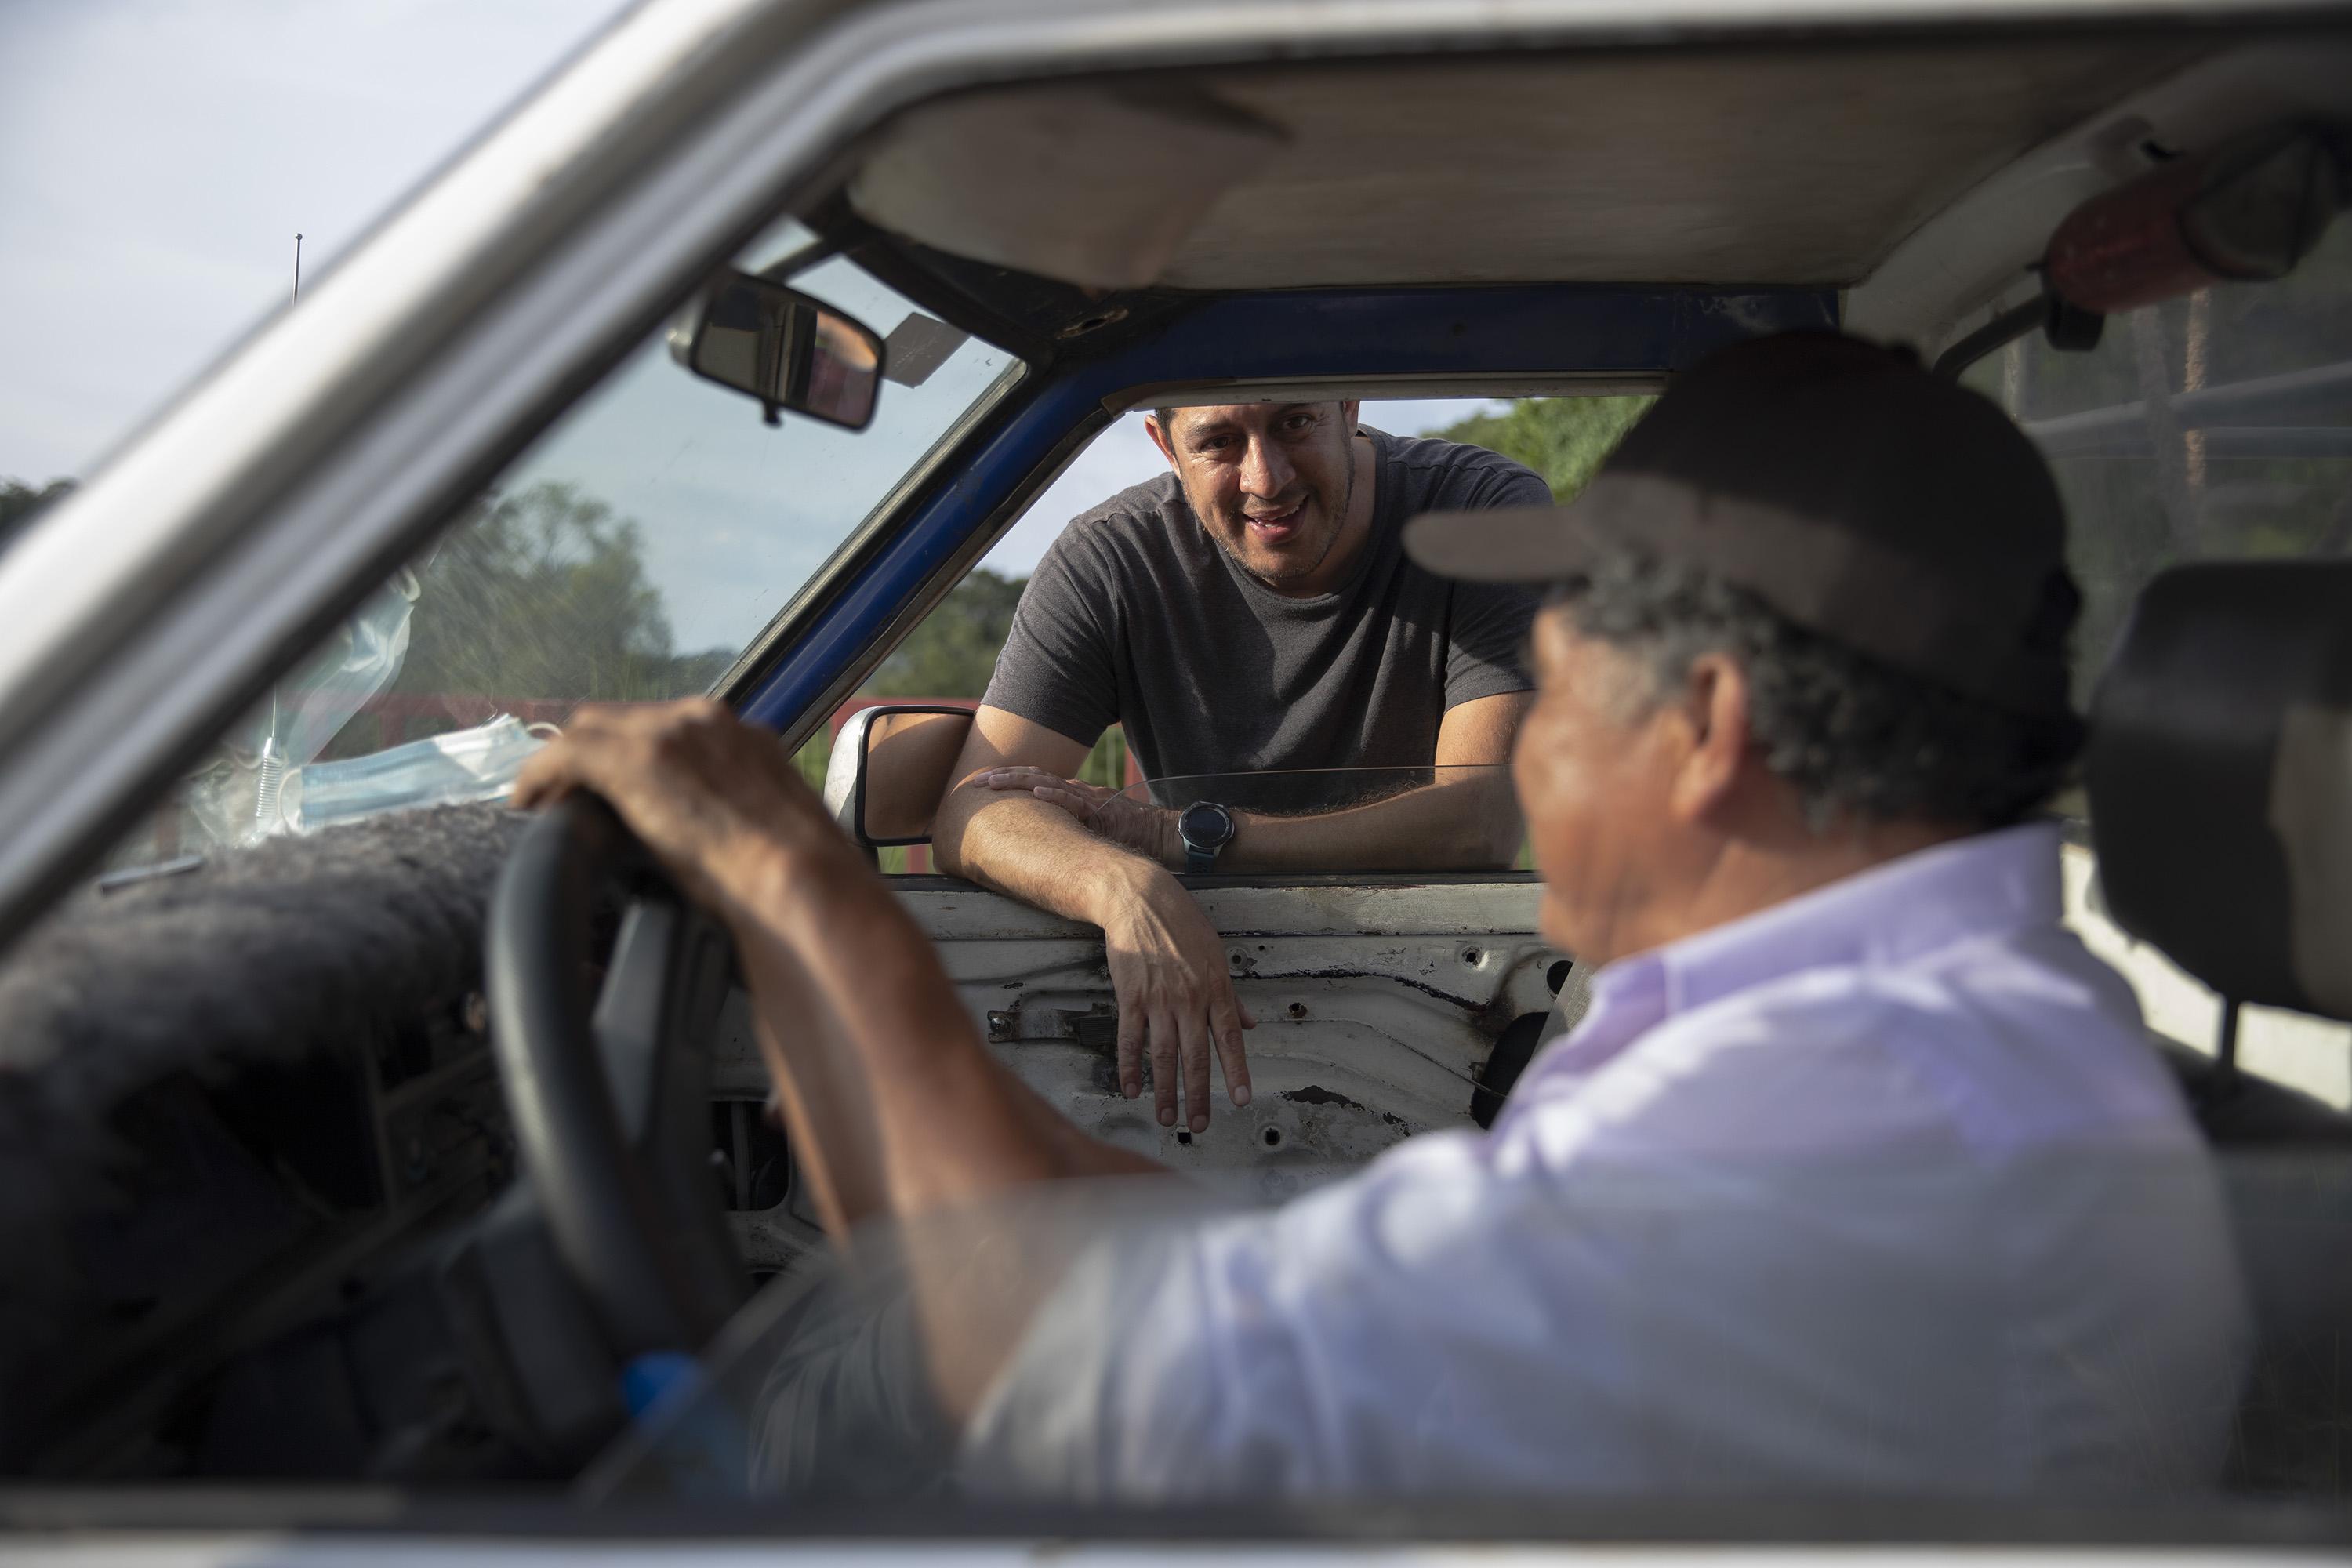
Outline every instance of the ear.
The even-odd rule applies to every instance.
[[[1360,400],[1349,400],[1339,403],[1339,414],[1340,426],[1350,440],[1359,428],[1359,419],[1360,409]]]
[[[1749,744],[1748,706],[1750,692],[1745,671],[1735,660],[1720,653],[1707,653],[1692,660],[1678,713],[1686,728],[1685,750],[1668,791],[1667,810],[1679,820],[1695,823],[1719,816],[1737,792],[1748,770],[1754,765]]]
[[[1146,414],[1145,427],[1155,446],[1172,468],[1179,468],[1171,445],[1171,437],[1169,432],[1164,431],[1156,414]]]

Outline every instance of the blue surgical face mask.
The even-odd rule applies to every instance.
[[[405,743],[360,758],[307,763],[288,772],[278,793],[282,829],[299,832],[393,810],[457,802],[499,799],[508,794],[524,762],[545,742],[513,717],[502,715],[483,725]]]

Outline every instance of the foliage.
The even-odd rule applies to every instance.
[[[1649,395],[1517,400],[1502,415],[1479,415],[1433,433],[1440,438],[1484,447],[1528,466],[1546,479],[1557,500],[1567,501],[1581,489],[1614,447],[1655,401]]]
[[[869,696],[977,699],[983,694],[1026,579],[1006,577],[982,567],[961,581],[878,668],[863,689]]]
[[[16,479],[0,479],[0,544],[4,544],[45,507],[72,491],[77,482],[69,479],[56,479],[44,487],[36,487]]]
[[[708,689],[732,659],[729,649],[677,654],[660,592],[646,577],[639,524],[567,484],[543,483],[512,496],[488,495],[415,568],[420,591],[411,627],[411,646],[393,693],[490,697],[507,701],[647,700],[693,694]]]

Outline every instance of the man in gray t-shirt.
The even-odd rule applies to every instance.
[[[1175,1125],[1180,1068],[1188,1125],[1206,1128],[1213,1047],[1236,1105],[1249,1098],[1241,1030],[1253,1023],[1234,997],[1222,942],[1172,874],[1174,869],[1454,868],[1477,859],[1506,865],[1517,846],[1517,820],[1439,785],[1339,811],[1175,818],[1071,779],[1102,730],[1118,722],[1147,776],[1504,763],[1531,684],[1520,663],[1536,602],[1525,589],[1444,581],[1407,561],[1398,542],[1405,520],[1424,511],[1549,504],[1548,486],[1531,471],[1484,448],[1359,429],[1356,404],[1292,403],[1160,410],[1146,424],[1172,472],[1124,491],[1070,522],[1029,583],[933,830],[941,868],[1102,928],[1118,1008],[1120,1083],[1135,1098],[1148,1046],[1161,1124]]]

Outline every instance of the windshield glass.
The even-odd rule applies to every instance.
[[[708,691],[781,609],[968,418],[1002,398],[1024,369],[1013,355],[933,320],[854,263],[837,257],[792,275],[792,285],[868,325],[890,341],[888,374],[873,423],[857,432],[788,414],[770,426],[756,401],[698,377],[678,363],[665,326],[502,474],[429,546],[389,580],[217,744],[165,805],[116,852],[118,867],[315,826],[404,805],[499,795],[542,734],[583,701],[658,700]],[[814,237],[787,220],[737,258],[742,270],[758,271],[803,248]]]

